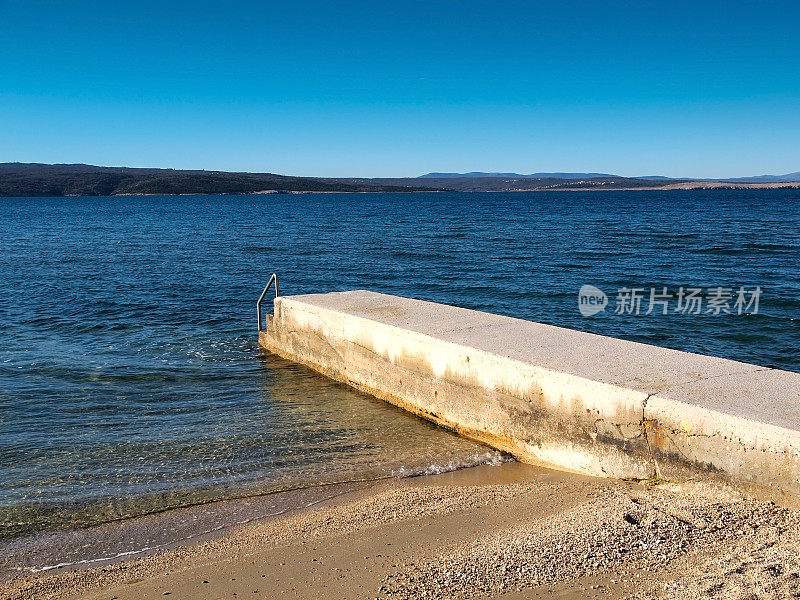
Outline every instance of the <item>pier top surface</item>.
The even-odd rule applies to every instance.
[[[793,430],[800,430],[800,374],[741,362],[665,348],[437,303],[361,290],[279,297],[276,302],[298,303],[351,315],[536,366],[634,390],[645,395],[654,395],[716,411]]]

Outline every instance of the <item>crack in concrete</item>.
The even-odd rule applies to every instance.
[[[721,437],[727,442],[738,445],[744,452],[754,452],[767,453],[777,455],[790,455],[792,451],[786,450],[778,450],[771,448],[765,448],[759,449],[752,445],[747,444],[736,438],[717,434],[706,434],[690,433],[683,430],[677,430],[673,428],[668,428],[670,442],[672,437],[682,436],[691,439],[712,439]],[[689,460],[680,450],[673,440],[673,446],[675,446],[677,452]]]
[[[648,452],[652,466],[652,471],[651,478],[658,479],[663,479],[658,462],[654,455],[650,441],[648,431],[648,420],[646,417],[646,408],[649,400],[656,392],[647,394],[642,403],[642,415],[641,426]]]
[[[625,441],[636,440],[643,436],[642,426],[640,422],[635,423],[639,429],[638,433],[635,435],[626,435],[623,430],[623,427],[630,427],[632,423],[625,423],[621,424],[612,422],[602,418],[598,418],[593,421],[594,435],[599,437],[601,433],[598,426],[599,423],[608,424],[608,426],[616,431],[619,438]]]

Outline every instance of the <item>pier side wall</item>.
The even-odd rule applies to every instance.
[[[432,303],[360,291],[278,298],[258,341],[264,349],[301,364],[452,430],[509,453],[523,461],[546,464],[586,474],[624,478],[685,478],[700,475],[730,477],[795,493],[800,492],[800,435],[797,430],[774,423],[786,414],[800,416],[800,375],[578,332]],[[771,416],[772,424],[747,414],[749,397],[754,407],[760,402],[787,402],[793,405]]]

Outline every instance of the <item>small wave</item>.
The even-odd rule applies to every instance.
[[[140,549],[123,552],[110,556],[78,560],[71,562],[61,562],[56,564],[37,567],[31,567],[27,569],[32,573],[44,572],[56,569],[67,567],[86,566],[94,563],[114,561],[123,558],[166,547],[166,544],[152,546],[146,546]],[[18,567],[17,570],[23,570]]]
[[[258,521],[281,516],[289,512],[296,507],[290,506],[280,510],[242,519],[237,519],[209,528],[194,532],[188,535],[180,536],[163,543],[144,546],[140,548],[108,555],[61,562],[41,566],[21,567],[12,567],[18,571],[27,571],[33,573],[38,573],[70,567],[90,567],[97,564],[114,562],[150,552],[162,550],[237,526],[246,525]],[[349,490],[341,490],[331,495],[327,495],[303,504],[304,508],[310,508],[328,500],[346,494]]]
[[[427,466],[417,467],[405,467],[392,471],[392,476],[402,478],[413,477],[427,475],[435,475],[473,467],[482,465],[497,466],[514,460],[511,455],[498,451],[494,450],[483,453],[479,453],[465,458],[452,458],[448,462],[441,464],[432,464]]]

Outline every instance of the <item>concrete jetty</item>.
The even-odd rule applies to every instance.
[[[509,453],[524,461],[543,463],[586,474],[628,478],[682,479],[699,475],[726,477],[800,494],[800,374],[616,339],[452,306],[360,290],[346,292],[275,297],[274,309],[259,337],[261,347],[401,407],[434,422]]]

